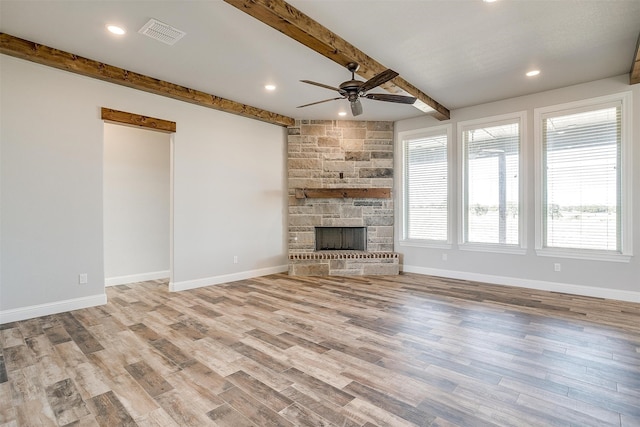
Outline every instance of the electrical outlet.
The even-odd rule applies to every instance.
[[[442,261],[447,261],[448,259],[448,254],[444,253],[442,255]]]
[[[559,263],[554,263],[554,271],[556,272],[560,272],[561,270],[561,264]]]
[[[81,284],[87,284],[88,282],[88,274],[84,273],[83,274],[79,274],[78,279],[78,283]]]
[[[233,257],[233,263],[236,264],[238,263],[238,257],[237,255]]]

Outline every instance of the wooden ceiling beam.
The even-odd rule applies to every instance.
[[[150,77],[79,56],[50,47],[15,37],[5,33],[0,33],[0,53],[93,78],[193,104],[282,126],[292,126],[296,120],[291,118],[193,89]]]
[[[630,73],[630,83],[631,85],[635,84],[640,83],[640,35],[639,35],[635,51],[635,53]]]
[[[112,123],[129,126],[136,127],[167,133],[175,133],[177,129],[177,125],[176,122],[156,118],[102,107],[101,110],[101,118],[106,121]]]
[[[387,68],[339,36],[323,26],[283,0],[223,0],[227,3],[255,18],[335,62],[345,67],[351,62],[357,62],[360,66],[357,74],[366,79],[370,78],[387,69]],[[446,120],[450,118],[449,110],[399,76],[381,87],[393,93],[397,93],[402,90],[419,100],[413,105],[422,111],[433,109],[430,113],[440,120]],[[425,105],[431,108],[424,108]]]

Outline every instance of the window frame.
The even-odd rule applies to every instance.
[[[400,178],[398,195],[399,199],[398,206],[400,210],[398,230],[398,242],[400,246],[404,246],[425,247],[443,249],[451,249],[452,245],[452,237],[453,225],[451,220],[452,204],[452,170],[453,152],[452,136],[453,132],[451,123],[442,125],[408,131],[402,131],[398,133],[398,155],[400,170]],[[408,210],[407,177],[406,173],[407,169],[406,160],[407,141],[418,139],[422,137],[428,138],[437,135],[446,135],[447,141],[446,153],[447,169],[447,219],[446,240],[418,239],[410,239],[407,237],[408,217]]]
[[[527,111],[521,111],[505,114],[458,122],[457,127],[458,171],[458,219],[457,223],[458,231],[458,246],[460,250],[525,255],[527,251],[527,238],[526,227],[528,214],[526,193],[528,177],[528,171],[524,156],[527,146]],[[463,134],[466,130],[499,125],[518,122],[519,138],[519,151],[518,166],[519,170],[518,195],[518,244],[467,242],[467,208],[466,204],[467,174],[465,167],[466,151]]]
[[[632,245],[633,232],[632,213],[633,202],[632,197],[632,166],[633,162],[632,151],[632,95],[630,91],[600,97],[543,107],[534,109],[534,139],[535,151],[534,155],[535,169],[535,251],[538,256],[551,257],[559,257],[600,261],[629,262],[633,256]],[[544,163],[543,122],[545,118],[605,108],[617,103],[621,103],[620,124],[620,187],[620,228],[621,251],[587,249],[544,247],[544,182],[545,176]]]

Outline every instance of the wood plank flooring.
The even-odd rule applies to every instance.
[[[369,277],[295,277],[280,274],[177,293],[168,293],[166,283],[154,281],[108,288],[108,305],[0,325],[0,426],[343,426],[640,426],[640,304],[636,304],[409,274]]]

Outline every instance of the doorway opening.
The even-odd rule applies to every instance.
[[[160,132],[152,128],[109,120],[104,123],[103,155],[103,228],[105,285],[109,286],[153,280],[168,284],[172,278],[172,195],[173,133]]]

